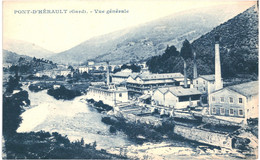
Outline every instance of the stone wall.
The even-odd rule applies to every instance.
[[[147,124],[151,125],[158,126],[162,125],[162,120],[160,119],[152,118],[144,116],[135,116],[137,115],[121,112],[120,112],[117,111],[112,114],[116,117],[123,118],[131,122],[140,123]]]
[[[174,133],[183,137],[187,139],[192,140],[203,143],[216,146],[232,149],[232,138],[230,137],[226,134],[217,133],[204,130],[196,128],[193,127],[193,128],[180,125],[175,125],[174,129]]]
[[[218,125],[233,126],[241,126],[242,124],[243,123],[238,123],[224,120],[213,118],[215,117],[209,117],[203,116],[202,118],[202,122],[210,124]]]

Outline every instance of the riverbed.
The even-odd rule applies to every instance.
[[[190,142],[182,142],[165,140],[164,142],[156,143],[146,143],[142,145],[138,145],[133,142],[131,142],[123,132],[118,132],[115,134],[109,133],[109,126],[101,122],[101,117],[102,115],[93,108],[87,105],[85,100],[85,96],[76,97],[75,99],[70,101],[66,100],[57,100],[47,94],[47,89],[36,93],[29,91],[28,87],[23,86],[23,89],[28,91],[31,104],[31,106],[21,115],[23,120],[17,132],[27,132],[36,131],[57,132],[65,136],[65,135],[72,141],[79,140],[83,138],[85,143],[90,143],[97,142],[97,149],[106,149],[109,153],[122,154],[132,158],[147,159],[209,159],[213,157],[217,159],[234,159],[236,156],[243,157],[243,155],[239,155],[235,152],[235,156],[229,157],[234,153],[228,150],[222,149],[211,149],[207,148],[206,150],[201,149],[197,146],[192,145]]]

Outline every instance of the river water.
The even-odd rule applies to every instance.
[[[31,104],[31,106],[21,115],[23,120],[18,129],[17,132],[43,131],[52,132],[57,132],[65,136],[66,135],[72,141],[84,139],[85,143],[92,143],[96,141],[97,145],[97,149],[106,149],[109,153],[119,154],[121,153],[133,158],[148,159],[190,159],[192,155],[192,159],[206,159],[214,157],[214,158],[227,159],[231,158],[229,153],[225,150],[209,149],[204,151],[193,146],[189,143],[184,143],[168,141],[157,143],[146,143],[142,145],[138,145],[128,140],[126,135],[120,131],[113,135],[109,131],[109,126],[101,122],[101,114],[97,112],[94,108],[88,106],[84,100],[85,96],[76,97],[75,99],[70,101],[62,100],[57,100],[47,94],[47,89],[36,93],[29,91],[25,85],[23,89],[28,91]]]
[[[85,96],[76,97],[73,101],[61,100],[57,100],[51,96],[47,95],[47,89],[36,93],[30,91],[24,87],[23,89],[27,90],[29,94],[29,98],[31,102],[31,109],[26,110],[22,115],[23,120],[17,132],[22,132],[39,131],[41,130],[49,132],[57,132],[63,135],[67,135],[71,141],[80,140],[82,137],[86,143],[93,143],[95,140],[97,143],[97,147],[105,149],[123,146],[131,144],[127,139],[126,135],[122,133],[112,134],[109,131],[109,126],[101,122],[101,114],[97,112],[94,108],[88,106],[83,100]]]

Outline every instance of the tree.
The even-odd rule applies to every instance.
[[[167,44],[167,47],[165,51],[165,55],[168,55],[179,56],[179,52],[178,52],[176,47],[173,45],[169,47]]]
[[[19,86],[19,76],[13,76],[15,77],[9,76],[9,81],[7,82],[7,86],[6,91],[10,93],[12,93],[14,89],[18,88]]]
[[[18,61],[20,63],[26,59],[22,57],[20,57]]]
[[[68,73],[67,78],[71,79],[72,77],[70,73],[69,75]]]
[[[85,70],[82,74],[82,78],[87,79],[91,78],[90,77],[90,73],[89,75]]]
[[[16,133],[16,131],[22,121],[22,119],[20,116],[22,112],[22,110],[21,106],[26,105],[26,104],[29,105],[30,104],[30,100],[28,98],[28,92],[26,91],[21,91],[15,94],[10,97],[5,97],[7,96],[3,95],[3,132],[4,136],[11,136]]]
[[[153,73],[168,73],[177,72],[181,72],[182,68],[180,68],[180,62],[182,62],[180,57],[180,53],[177,50],[175,46],[167,46],[167,47],[164,54],[163,55],[155,56],[154,56],[146,62],[147,66],[149,67],[149,71]]]
[[[184,87],[187,88],[187,66],[186,62],[187,64],[187,59],[188,59],[192,57],[192,48],[188,40],[186,38],[184,42],[183,41],[183,46],[182,46],[180,54],[183,59],[184,63]]]
[[[70,69],[73,73],[74,69],[72,66],[71,66],[69,66],[68,69]]]

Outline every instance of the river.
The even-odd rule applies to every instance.
[[[27,87],[24,84],[23,89],[28,91],[31,104],[29,108],[21,115],[23,120],[17,132],[27,132],[36,131],[57,132],[65,136],[66,135],[72,141],[84,139],[85,143],[90,143],[97,142],[97,149],[106,149],[108,152],[116,154],[125,154],[129,157],[133,158],[134,157],[144,159],[191,159],[191,155],[193,159],[206,159],[214,157],[214,158],[229,159],[230,151],[213,149],[208,149],[205,151],[194,146],[189,143],[168,141],[157,143],[146,143],[142,145],[138,145],[128,140],[126,135],[120,131],[113,135],[109,131],[109,126],[101,122],[101,114],[97,112],[94,108],[88,106],[84,100],[85,96],[76,97],[75,99],[70,101],[64,100],[57,100],[47,94],[47,89],[36,93],[29,91]]]
[[[97,112],[94,108],[88,106],[83,100],[85,96],[76,97],[73,101],[61,100],[57,100],[51,96],[47,95],[47,89],[36,93],[30,91],[24,87],[23,89],[27,90],[29,94],[29,98],[31,102],[31,109],[26,110],[21,116],[23,120],[17,132],[22,132],[39,131],[41,130],[49,132],[57,132],[63,135],[67,135],[71,141],[80,140],[82,137],[86,143],[93,143],[95,140],[97,143],[97,147],[105,149],[122,146],[129,145],[130,142],[128,141],[126,136],[122,133],[112,134],[109,131],[109,126],[101,122],[101,114]]]

